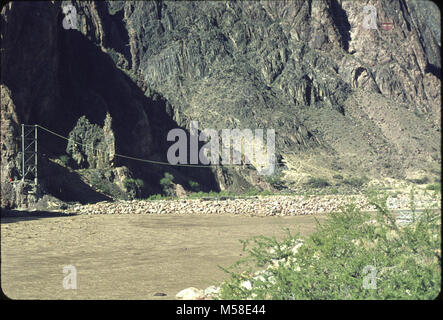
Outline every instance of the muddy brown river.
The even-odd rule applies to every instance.
[[[227,274],[217,266],[227,267],[242,257],[242,245],[239,240],[261,235],[281,237],[285,234],[284,229],[288,228],[292,231],[299,230],[304,237],[315,230],[314,216],[268,217],[253,217],[229,215],[185,215],[79,215],[77,216],[51,217],[38,218],[34,217],[1,217],[1,284],[3,292],[11,299],[175,299],[175,295],[181,290],[192,286],[202,289],[228,278]],[[71,269],[63,273],[64,266],[74,265],[77,274],[76,289],[64,289],[63,282],[65,277],[74,275]],[[153,296],[157,293],[167,294],[162,296]],[[325,216],[315,216],[322,220]]]

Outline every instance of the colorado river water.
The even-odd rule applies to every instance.
[[[207,216],[139,215],[76,215],[56,217],[1,217],[1,283],[3,292],[10,298],[17,299],[173,299],[180,290],[192,286],[204,289],[225,279],[229,276],[217,266],[228,267],[240,258],[242,253],[242,245],[239,240],[261,235],[282,237],[285,233],[283,229],[288,228],[292,231],[298,229],[303,237],[315,231],[315,216],[263,217],[252,217],[228,215]],[[77,272],[77,289],[63,289],[63,278],[69,274],[63,274],[63,267],[73,265]],[[163,293],[167,296],[153,296],[157,293]],[[326,216],[319,215],[320,222]]]

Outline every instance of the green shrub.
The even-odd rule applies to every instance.
[[[426,186],[426,190],[439,191],[441,191],[441,184],[439,183],[433,183],[435,184],[430,184]]]
[[[111,194],[112,192],[111,188],[112,184],[112,183],[105,179],[103,175],[97,170],[90,170],[89,174],[88,175],[88,179],[91,185],[96,189],[106,194]]]
[[[160,180],[160,184],[162,187],[164,193],[169,196],[175,196],[175,192],[174,185],[173,181],[174,177],[173,175],[167,172],[163,175],[165,176]]]
[[[307,186],[309,186],[315,188],[323,188],[329,186],[330,186],[330,184],[327,180],[323,178],[318,178],[312,177],[308,179],[308,181],[304,184]]]
[[[268,190],[264,190],[260,192],[261,197],[262,196],[267,196],[275,194],[271,191],[269,190]]]
[[[366,177],[359,177],[361,178],[356,177],[352,177],[343,180],[343,184],[350,185],[350,186],[359,188],[366,184],[370,180]]]
[[[254,188],[250,188],[246,193],[243,194],[246,196],[256,196],[260,194],[262,192],[259,190]]]
[[[138,179],[126,178],[123,183],[126,188],[129,189],[140,189],[144,187],[144,183],[143,180],[139,179]]]
[[[430,179],[426,176],[423,177],[415,179],[409,179],[407,180],[415,184],[425,184],[429,183]]]
[[[267,176],[265,179],[266,183],[267,182],[273,187],[277,189],[281,189],[284,188],[284,183],[283,179],[284,175],[281,169],[277,167],[272,175]]]
[[[438,213],[424,212],[413,222],[400,226],[387,208],[385,196],[374,194],[369,197],[369,202],[377,208],[377,213],[373,215],[360,211],[354,204],[349,204],[339,212],[330,215],[327,221],[317,225],[317,231],[303,241],[298,234],[289,234],[282,240],[261,236],[243,241],[244,249],[248,254],[230,268],[221,268],[230,274],[230,279],[222,284],[219,299],[275,299],[279,300],[298,299],[434,299],[441,290],[441,235],[440,231],[441,223]],[[302,243],[294,254],[294,245]],[[243,284],[248,280],[251,288],[246,288]]]
[[[201,191],[197,192],[189,194],[188,193],[188,198],[193,199],[201,198],[209,196],[208,195],[208,193],[205,193]]]
[[[126,178],[123,182],[123,184],[126,190],[132,199],[133,198],[134,198],[140,194],[141,190],[144,186],[144,182],[140,179],[138,179]]]
[[[165,176],[160,180],[160,184],[163,185],[171,185],[174,178],[175,177],[171,174],[167,172],[163,175]]]
[[[227,197],[232,198],[238,198],[254,196],[260,196],[258,195],[264,196],[273,195],[274,193],[268,190],[259,191],[258,189],[252,188],[247,191],[243,193],[236,193],[223,190],[219,192],[211,191],[206,193],[201,191],[192,193],[188,195],[189,200],[190,199],[209,198],[223,198]]]
[[[339,194],[339,190],[336,188],[332,188],[329,190],[329,194],[330,194],[334,195]]]
[[[135,179],[136,184],[141,190],[144,186],[144,184],[143,180],[139,179]]]
[[[156,194],[149,196],[146,200],[150,201],[157,200],[165,200],[171,198],[160,194]]]
[[[70,159],[68,155],[61,155],[59,158],[59,159],[65,166],[69,166]]]
[[[189,185],[193,191],[197,192],[200,191],[200,187],[199,183],[191,180],[189,181]]]
[[[99,183],[95,183],[94,187],[102,192],[106,194],[110,194],[111,193],[111,189],[108,183],[102,182],[97,182]]]
[[[333,179],[339,180],[343,180],[344,178],[341,174],[337,174],[333,176]]]

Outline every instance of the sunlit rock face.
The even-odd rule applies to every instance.
[[[170,114],[177,123],[188,128],[191,121],[198,120],[201,128],[251,128],[275,128],[277,153],[291,166],[296,166],[301,160],[300,154],[310,154],[318,160],[316,166],[337,167],[354,171],[364,171],[371,175],[407,175],[409,168],[414,171],[429,161],[439,160],[440,116],[440,17],[438,8],[431,2],[404,2],[370,1],[364,4],[353,1],[273,1],[232,3],[215,1],[202,3],[184,2],[111,2],[97,11],[113,20],[96,27],[89,27],[89,35],[103,34],[97,42],[110,52],[116,64],[126,71],[149,96],[153,91],[161,94],[171,105]],[[376,29],[366,29],[363,24],[366,14],[364,5],[372,5],[376,11]],[[124,48],[111,39],[125,39],[129,45]],[[384,26],[388,22],[393,24],[389,31]]]

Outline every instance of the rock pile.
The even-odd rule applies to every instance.
[[[251,215],[258,216],[285,216],[304,215],[328,213],[337,211],[344,205],[352,201],[361,209],[374,209],[367,205],[366,199],[362,196],[265,196],[245,198],[222,199],[191,199],[157,200],[152,201],[144,200],[136,200],[109,202],[107,201],[93,204],[79,205],[74,205],[65,211],[70,213],[83,214],[173,214],[183,215],[216,214]],[[401,196],[388,199],[388,209],[402,209],[409,210],[409,199]],[[416,208],[425,207],[430,200],[416,200]]]
[[[195,199],[159,200],[154,201],[140,200],[109,202],[106,201],[93,204],[79,205],[74,206],[69,209],[70,212],[81,214],[240,214],[265,216],[284,215],[305,215],[309,214],[330,212],[338,209],[345,201],[341,199],[330,197],[277,196],[270,197],[260,197],[228,199],[223,200],[215,199],[211,200]],[[364,205],[360,199],[359,204]]]

